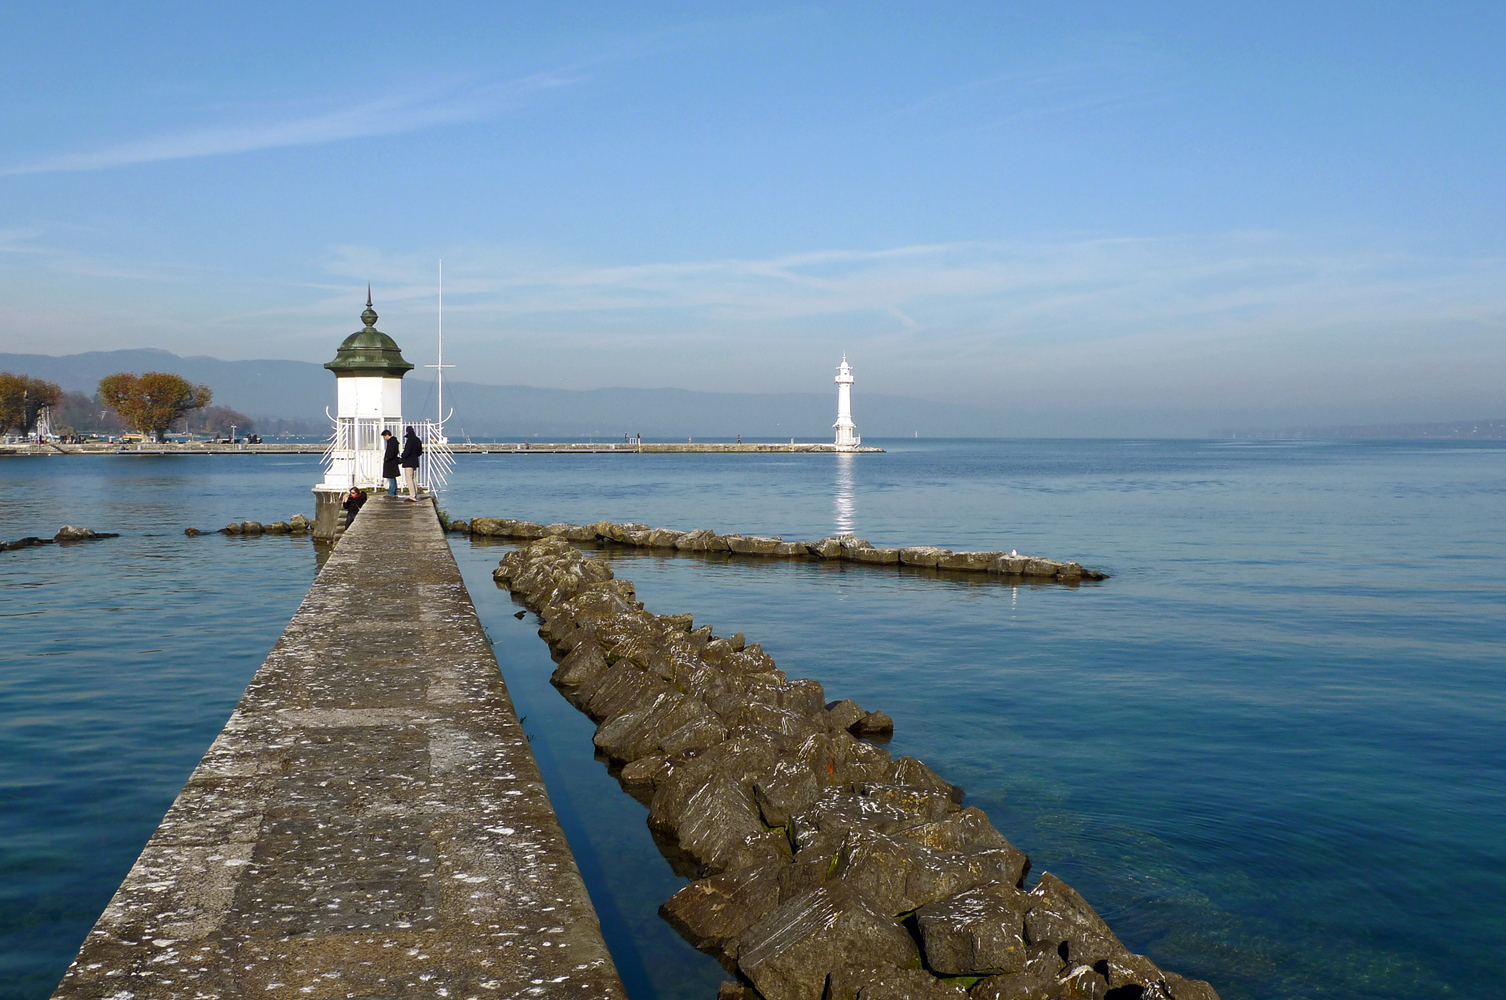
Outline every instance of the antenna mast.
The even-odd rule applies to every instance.
[[[443,435],[443,427],[446,417],[443,407],[442,373],[444,369],[456,367],[452,365],[443,364],[442,331],[442,258],[439,262],[438,311],[438,363],[424,366],[436,369],[436,378],[438,397],[438,417],[439,433]]]

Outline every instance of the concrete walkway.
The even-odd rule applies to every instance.
[[[81,948],[54,998],[258,997],[626,998],[590,902],[549,801],[491,650],[431,506],[374,497],[334,551],[287,628]]]

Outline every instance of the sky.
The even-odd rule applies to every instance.
[[[326,361],[358,321],[369,281],[383,328],[420,364],[435,360],[441,259],[445,359],[465,381],[578,389],[611,386],[825,393],[844,351],[856,369],[855,408],[865,391],[985,406],[1018,416],[1029,433],[1199,435],[1215,428],[1468,419],[1506,416],[1506,6],[1498,3],[1032,4],[180,4],[57,4],[0,6],[0,352],[57,354],[149,346],[185,355]]]

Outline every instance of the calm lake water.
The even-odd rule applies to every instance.
[[[613,553],[652,611],[681,612],[762,643],[785,670],[896,717],[895,753],[915,754],[959,785],[1034,862],[1082,890],[1129,945],[1175,970],[1212,980],[1225,998],[1471,997],[1497,993],[1506,940],[1506,614],[1506,448],[1475,443],[893,442],[884,456],[464,456],[444,504],[452,513],[585,522],[602,518],[811,538],[850,529],[875,542],[1009,549],[1077,560],[1115,574],[1101,586],[1006,587],[823,564],[736,562]],[[302,538],[184,538],[181,528],[312,512],[313,457],[26,458],[0,461],[0,538],[53,532],[63,522],[122,532],[121,539],[0,555],[0,998],[44,998],[300,601],[318,566],[315,546]],[[655,914],[680,883],[653,847],[638,807],[591,757],[591,725],[548,686],[549,652],[489,575],[504,547],[455,539],[453,545],[633,998],[711,998],[721,969],[683,944]]]

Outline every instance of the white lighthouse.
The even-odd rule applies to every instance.
[[[332,537],[341,497],[354,485],[367,490],[380,485],[384,447],[381,432],[389,429],[401,442],[404,429],[402,413],[402,377],[415,366],[404,359],[396,342],[373,326],[377,319],[368,289],[368,301],[361,315],[364,328],[348,336],[340,345],[335,359],[324,366],[336,375],[336,408],[334,434],[327,456],[324,480],[316,487],[316,536]]]
[[[834,381],[838,387],[838,415],[835,424],[835,445],[838,450],[853,450],[862,442],[851,416],[851,390],[854,380],[851,368],[844,353],[842,361]]]

